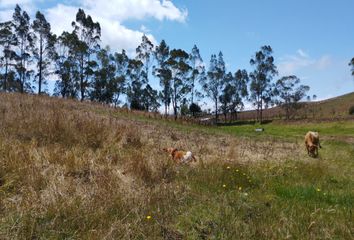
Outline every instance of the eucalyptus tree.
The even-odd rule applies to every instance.
[[[160,105],[158,101],[158,91],[153,89],[148,83],[145,88],[143,90],[142,102],[144,110],[148,111],[157,112]]]
[[[115,91],[113,97],[113,102],[116,107],[120,102],[119,98],[122,94],[126,92],[127,84],[127,79],[126,75],[128,70],[129,62],[129,58],[126,53],[123,49],[121,53],[115,53],[114,56],[115,67],[116,71],[115,78],[115,82],[116,86]]]
[[[0,56],[1,74],[1,78],[0,85],[2,88],[4,92],[11,90],[13,84],[14,72],[14,61],[16,58],[16,53],[14,50],[14,48],[16,44],[17,43],[15,33],[14,35],[13,28],[14,26],[11,20],[6,22],[4,22],[0,23],[0,46],[2,46],[2,55]]]
[[[95,77],[93,78],[92,85],[92,90],[90,93],[91,100],[101,102],[108,104],[113,103],[114,95],[116,91],[117,86],[116,81],[116,65],[114,61],[114,56],[110,52],[109,46],[105,48],[100,50],[97,54],[98,65],[98,69],[95,73]]]
[[[285,111],[287,121],[288,120],[289,120],[295,109],[296,110],[297,109],[299,101],[305,97],[307,92],[309,91],[310,87],[305,85],[299,85],[300,83],[300,79],[293,75],[291,76],[287,76],[283,77],[276,82],[275,89],[275,94],[278,98],[275,102],[282,107]]]
[[[38,71],[35,77],[37,81],[38,85],[38,94],[42,94],[42,85],[47,85],[46,77],[53,73],[50,70],[52,63],[56,57],[55,45],[56,41],[56,36],[51,32],[51,28],[50,24],[42,13],[38,11],[33,22],[32,27],[34,34],[34,41],[35,45],[33,51],[34,57],[37,61],[37,67]]]
[[[249,77],[247,71],[245,70],[237,70],[235,73],[231,83],[232,87],[232,93],[231,104],[230,109],[232,117],[233,120],[237,119],[237,112],[244,109],[244,101],[245,99],[248,95],[247,85],[249,81]]]
[[[250,99],[257,108],[257,118],[262,124],[262,117],[263,108],[268,106],[271,102],[273,95],[272,80],[275,75],[277,75],[277,69],[274,63],[274,59],[272,55],[273,51],[270,46],[262,46],[260,51],[256,52],[254,58],[250,59],[250,64],[255,68],[249,75],[251,80],[250,87]]]
[[[136,48],[136,59],[141,61],[143,63],[144,67],[145,74],[144,75],[146,78],[146,80],[144,81],[148,82],[149,71],[152,58],[153,54],[153,50],[154,46],[152,42],[148,39],[148,37],[144,34],[142,37],[142,41],[140,45]]]
[[[207,77],[202,81],[202,86],[204,91],[209,98],[214,102],[215,108],[215,120],[216,124],[218,121],[218,117],[219,99],[224,87],[226,72],[225,62],[224,61],[222,52],[219,52],[218,58],[215,54],[211,56],[210,64],[209,65],[209,69],[207,73]]]
[[[163,39],[159,45],[155,47],[154,56],[156,60],[156,64],[153,68],[153,73],[158,79],[159,77],[159,82],[162,89],[159,94],[159,97],[164,105],[165,111],[165,116],[167,116],[170,104],[171,104],[171,95],[172,91],[171,87],[172,81],[172,76],[171,71],[169,67],[168,62],[170,55],[170,51],[168,46],[164,40]]]
[[[128,85],[127,88],[127,98],[131,109],[140,110],[145,110],[144,107],[142,98],[143,96],[143,89],[146,84],[147,84],[146,79],[144,68],[144,64],[140,60],[134,59],[130,59],[129,62],[127,70]]]
[[[219,97],[219,101],[221,105],[220,107],[222,112],[224,115],[225,123],[227,119],[227,114],[229,113],[231,109],[231,105],[235,89],[233,85],[232,86],[233,80],[233,76],[231,72],[230,72],[225,75],[224,81],[223,83],[224,87]]]
[[[79,56],[79,62],[80,84],[80,95],[81,101],[85,100],[85,95],[89,86],[90,82],[90,78],[94,75],[94,70],[97,66],[97,64],[91,57],[97,52],[100,47],[99,43],[101,35],[101,28],[99,23],[93,21],[90,15],[85,14],[84,10],[79,9],[76,15],[76,21],[72,22],[72,26],[74,27],[74,31],[77,35],[80,42],[78,43],[77,48],[77,53]]]
[[[31,54],[33,47],[33,34],[31,31],[30,18],[26,11],[22,11],[19,5],[16,5],[12,21],[14,25],[14,33],[16,37],[16,42],[15,46],[17,47],[16,52],[16,63],[15,67],[17,74],[16,80],[17,84],[18,91],[22,93],[28,92],[32,91],[30,80],[31,75],[33,74],[33,70],[28,69],[31,62],[32,55]]]
[[[201,58],[200,52],[197,46],[195,44],[190,54],[190,64],[192,68],[191,79],[191,104],[194,104],[194,97],[196,96],[200,96],[200,92],[196,89],[196,85],[198,82],[202,82],[204,77],[205,77],[205,68],[202,57]],[[194,115],[194,112],[191,113]]]
[[[81,56],[79,55],[77,50],[80,46],[80,42],[75,32],[70,33],[68,32],[63,32],[58,38],[55,46],[57,51],[55,63],[56,70],[55,72],[59,78],[56,82],[54,92],[55,95],[60,95],[64,98],[77,98],[80,87],[80,78],[79,65]]]
[[[168,67],[171,72],[171,100],[173,108],[175,120],[177,119],[179,106],[181,102],[190,91],[191,87],[190,78],[190,73],[192,69],[188,62],[189,58],[189,54],[180,48],[171,50],[169,59],[167,61]]]

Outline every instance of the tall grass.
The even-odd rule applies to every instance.
[[[351,239],[353,235],[352,211],[353,205],[353,167],[354,149],[347,139],[327,139],[318,159],[307,158],[301,139],[284,141],[274,137],[235,138],[221,130],[196,127],[186,125],[164,124],[160,121],[151,121],[135,115],[98,105],[50,98],[15,94],[0,94],[0,239],[286,239]],[[175,165],[161,149],[170,146],[191,150],[197,155],[198,163],[194,165]],[[292,126],[281,126],[285,130]]]

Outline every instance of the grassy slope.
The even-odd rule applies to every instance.
[[[257,239],[351,239],[353,235],[353,218],[354,122],[339,122],[315,124],[265,124],[265,133],[254,133],[254,125],[215,128],[179,124],[114,110],[96,105],[27,96],[0,94],[0,239],[42,238],[61,239]],[[192,150],[199,159],[198,164],[191,166],[175,166],[160,149],[167,146],[175,146]],[[318,159],[311,159],[305,155],[302,136],[309,128],[320,131],[323,148]]]
[[[296,118],[305,119],[303,118],[312,119],[333,119],[350,118],[349,112],[349,108],[354,105],[354,92],[326,100],[315,102],[311,102],[305,103],[304,107],[297,111]],[[264,111],[263,115],[265,119],[270,119],[277,118],[281,115],[284,115],[284,111],[278,107],[274,107]],[[247,111],[240,113],[240,119],[254,119],[256,115],[256,111]]]

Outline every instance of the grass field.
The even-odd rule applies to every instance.
[[[354,191],[354,121],[315,123],[296,122],[292,123],[276,122],[264,125],[265,131],[258,134],[254,130],[258,125],[207,127],[149,118],[139,115],[98,105],[50,98],[12,94],[0,94],[0,239],[354,239],[353,209]],[[171,146],[193,151],[198,160],[195,165],[175,165],[161,149]],[[320,131],[322,148],[317,159],[307,157],[302,137],[310,129]]]

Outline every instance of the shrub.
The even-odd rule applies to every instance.
[[[354,105],[349,108],[349,113],[350,115],[354,115]]]

